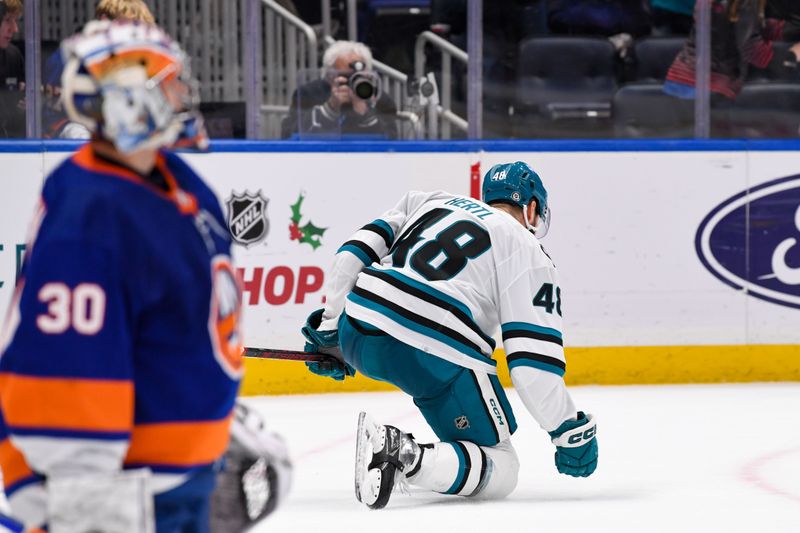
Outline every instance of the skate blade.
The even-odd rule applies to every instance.
[[[367,466],[366,462],[368,453],[366,448],[370,443],[369,435],[367,435],[367,415],[364,411],[359,414],[357,434],[354,478],[355,486],[355,494],[358,501],[363,503],[362,495],[362,486],[367,480]]]
[[[388,502],[393,488],[395,473],[395,468],[387,463],[377,466],[371,465],[374,454],[374,444],[372,440],[375,436],[377,431],[382,431],[383,427],[377,425],[367,413],[361,411],[359,418],[356,447],[355,490],[357,500],[373,510],[384,508]]]

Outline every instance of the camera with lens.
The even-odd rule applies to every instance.
[[[380,93],[380,79],[376,73],[366,70],[366,65],[360,61],[355,61],[349,65],[353,72],[348,78],[347,83],[354,95],[363,100],[368,100],[374,97],[377,98]]]

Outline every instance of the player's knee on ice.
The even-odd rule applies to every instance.
[[[517,454],[510,441],[506,440],[493,447],[483,447],[481,448],[492,463],[492,470],[489,475],[485,488],[475,495],[478,499],[499,499],[504,498],[513,492],[516,487],[518,480],[518,475],[520,466]]]
[[[494,446],[480,446],[468,441],[444,442],[423,446],[423,454],[418,468],[413,468],[405,474],[410,484],[445,494],[451,494],[486,499],[500,499],[510,494],[517,485],[519,466],[518,455],[508,439]]]

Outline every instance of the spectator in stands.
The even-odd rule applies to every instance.
[[[651,22],[647,0],[548,0],[548,24],[551,32],[559,34],[611,36],[624,33],[635,38],[651,34]]]
[[[18,20],[23,11],[22,0],[0,0],[0,137],[24,137],[25,133],[24,95],[24,81],[25,67],[23,57],[19,49],[11,42],[13,38],[19,31]]]
[[[651,0],[651,9],[653,25],[653,34],[657,36],[682,35],[687,35],[691,30],[693,22],[693,11],[696,0]]]
[[[787,64],[785,57],[775,57],[772,41],[800,38],[800,7],[796,1],[772,0],[712,0],[711,11],[711,72],[710,87],[713,105],[723,105],[735,99],[741,90],[750,67],[765,68],[775,61]],[[682,51],[677,56],[668,72],[664,91],[675,96],[690,99],[695,97],[695,65],[696,57],[694,27]],[[793,46],[790,52],[795,58],[800,55],[800,44]],[[781,19],[767,17],[768,13]]]
[[[124,20],[144,22],[150,24],[155,24],[155,20],[147,4],[142,0],[99,0],[95,9],[95,19],[100,20]]]
[[[43,109],[44,121],[44,136],[51,138],[80,139],[90,139],[90,133],[84,126],[68,120],[61,103],[61,76],[63,68],[63,61],[60,51],[57,51],[46,60],[43,76],[45,96]],[[95,9],[95,20],[127,20],[144,22],[150,24],[155,24],[155,19],[147,4],[142,0],[98,0]]]
[[[398,137],[397,104],[380,88],[380,80],[372,68],[372,53],[364,44],[350,41],[336,41],[328,47],[323,56],[323,77],[299,87],[293,96],[289,116],[282,122],[282,137],[310,135],[331,135],[374,136],[392,139]]]
[[[766,6],[766,10],[765,14],[768,22],[772,19],[777,20],[780,27],[778,37],[781,40],[792,42],[796,42],[800,41],[800,3],[795,0],[769,0]],[[793,52],[797,50],[797,45],[794,46]],[[800,57],[800,51],[796,54]]]

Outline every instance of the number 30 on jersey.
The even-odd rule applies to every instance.
[[[44,334],[61,334],[71,327],[79,334],[88,335],[96,335],[102,328],[104,323],[106,303],[106,293],[99,285],[91,283],[82,283],[71,289],[64,283],[52,282],[44,285],[38,292],[38,300],[48,305],[47,312],[37,316],[36,322],[37,326]]]

